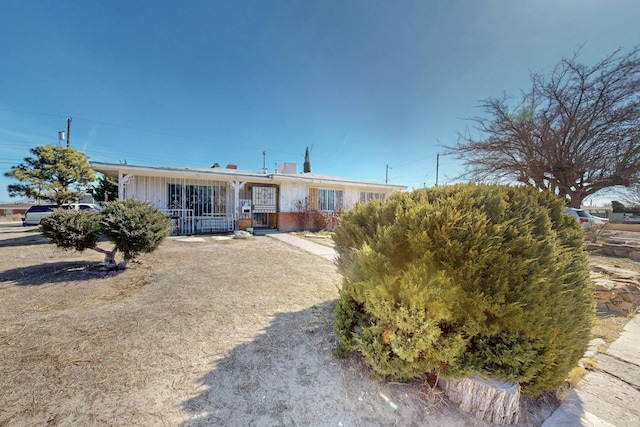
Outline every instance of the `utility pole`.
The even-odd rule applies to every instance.
[[[67,128],[66,143],[68,149],[70,146],[71,127],[71,123],[72,119],[70,116],[68,119],[67,126]]]
[[[435,185],[437,188],[438,184],[439,166],[439,158],[440,154],[438,152],[437,154],[436,171],[436,176]]]
[[[387,163],[386,168],[386,174],[385,183],[388,184],[388,179],[389,169],[391,169]]]
[[[64,131],[59,131],[58,134],[59,141],[66,141],[66,146],[68,149],[70,145],[71,123],[72,119],[68,117],[67,126],[67,130],[66,135]]]

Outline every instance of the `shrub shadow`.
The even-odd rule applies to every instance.
[[[13,235],[24,233],[23,235],[19,235],[19,237],[1,238],[0,241],[0,246],[4,246],[8,247],[13,246],[23,246],[34,245],[49,244],[49,240],[38,230],[28,229],[10,233]]]
[[[116,271],[107,271],[101,270],[105,263],[93,261],[80,260],[78,261],[54,262],[50,263],[27,266],[0,272],[0,283],[14,281],[17,286],[38,286],[72,281],[90,280],[99,277],[120,272],[120,270]]]
[[[181,426],[242,425],[366,425],[370,426],[393,425],[424,425],[429,420],[440,421],[447,419],[455,426],[468,424],[455,424],[461,420],[472,421],[455,408],[441,407],[449,418],[433,412],[425,419],[425,394],[421,382],[403,384],[380,381],[373,378],[359,355],[341,360],[331,355],[337,341],[333,331],[333,308],[336,301],[329,301],[301,311],[277,314],[269,326],[251,341],[240,344],[215,363],[215,367],[200,380],[205,389],[194,397],[183,402],[183,409],[190,419]],[[390,403],[399,406],[396,411]]]

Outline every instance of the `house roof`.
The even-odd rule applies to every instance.
[[[323,175],[311,173],[265,173],[224,168],[187,168],[165,167],[139,166],[124,164],[116,164],[96,162],[90,162],[89,167],[110,177],[118,178],[120,174],[129,175],[162,176],[169,177],[196,178],[200,179],[207,178],[212,179],[235,180],[270,183],[297,183],[352,186],[400,191],[406,190],[407,186],[382,183]]]

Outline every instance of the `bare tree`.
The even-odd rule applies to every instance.
[[[640,184],[637,184],[630,187],[621,190],[619,193],[623,202],[630,207],[640,207]]]
[[[515,181],[554,193],[566,199],[571,207],[579,207],[585,198],[601,190],[616,186],[628,187],[640,182],[640,46],[627,53],[617,50],[593,66],[578,63],[579,50],[570,58],[561,60],[548,78],[541,74],[531,74],[531,88],[523,93],[514,108],[509,106],[507,97],[485,99],[480,105],[486,116],[472,119],[483,136],[475,139],[468,133],[459,135],[457,144],[447,148],[466,164],[467,170],[463,177],[481,181]]]

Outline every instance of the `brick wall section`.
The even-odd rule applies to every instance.
[[[302,231],[300,226],[303,216],[307,215],[307,220],[306,229],[312,231],[317,231],[321,229],[324,222],[324,220],[321,212],[317,211],[311,211],[306,213],[296,212],[282,212],[278,213],[277,228],[278,230],[283,232]]]
[[[279,212],[277,220],[277,230],[284,232],[299,231],[300,227],[299,216],[302,214],[294,212]]]

